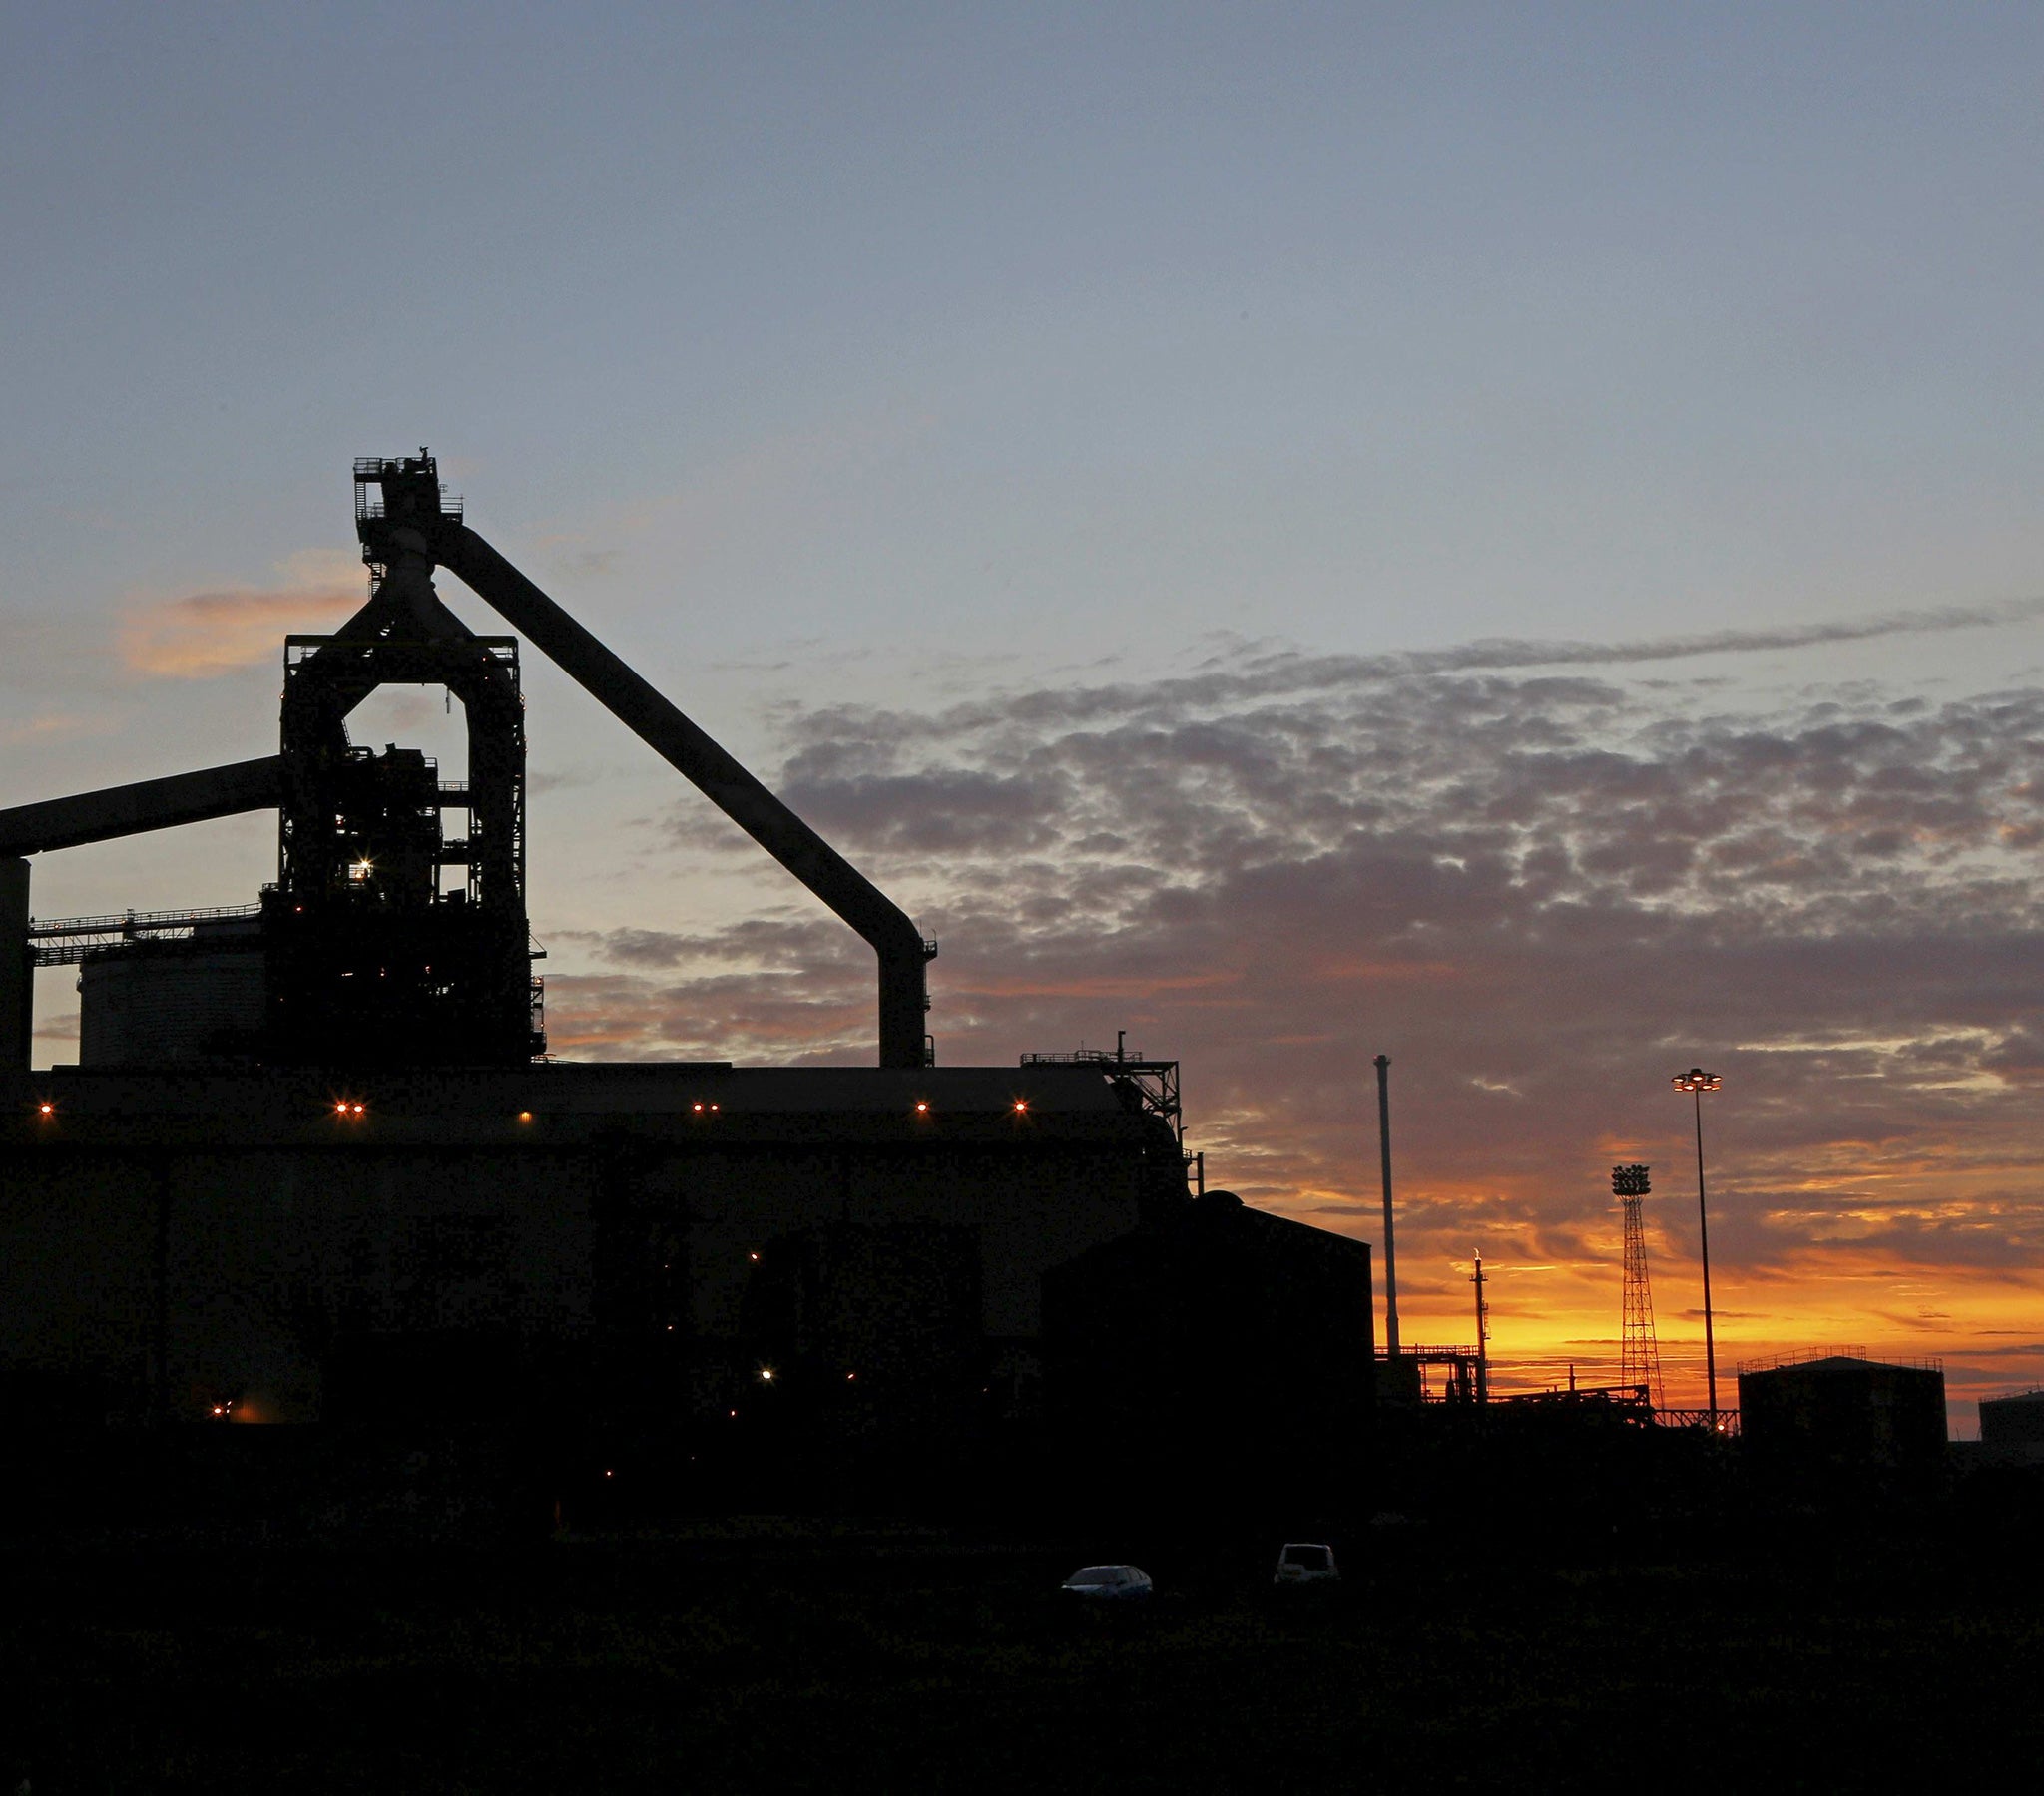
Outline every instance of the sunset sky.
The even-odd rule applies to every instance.
[[[1183,1062],[1190,1146],[1251,1202],[1377,1239],[1373,1054],[1392,1056],[1405,1338],[1466,1340],[1471,1252],[1484,1254],[1504,1386],[1617,1376],[1620,1242],[1610,1163],[1651,1161],[1650,1247],[1669,1396],[1703,1401],[1692,1113],[1668,1076],[1699,1062],[1727,1082],[1706,1104],[1720,1364],[1832,1344],[1944,1360],[1960,1433],[1980,1393],[2044,1380],[2044,10],[2017,6],[469,7],[0,4],[0,355],[10,423],[0,451],[0,805],[274,751],[281,635],[334,625],[362,600],[347,464],[431,444],[478,529],[788,798],[941,941],[931,1023],[946,1065],[1115,1041]],[[663,765],[536,657],[529,665],[534,909],[555,1048],[570,1058],[869,1059],[871,956]],[[247,902],[274,868],[273,820],[247,818],[38,861],[38,915]],[[355,736],[462,756],[438,693],[381,693]],[[75,1055],[76,995],[46,972],[37,999],[42,1061]],[[448,576],[442,594],[478,629],[490,614]]]

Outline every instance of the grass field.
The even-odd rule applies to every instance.
[[[1693,1553],[1641,1540],[1564,1553],[1468,1527],[1361,1529],[1341,1546],[1351,1574],[1335,1596],[1268,1587],[1277,1543],[1259,1535],[1055,1546],[908,1529],[761,1522],[563,1538],[505,1554],[463,1548],[252,1547],[225,1540],[0,1547],[0,1686],[6,1701],[0,1789],[66,1791],[1225,1790],[1655,1787],[1871,1789],[1967,1782],[1969,1772],[2044,1767],[2044,1588],[2036,1559],[1948,1519],[1908,1531],[1755,1530]],[[1082,1613],[1057,1598],[1059,1577],[1099,1553],[1135,1556],[1161,1589],[1145,1612]]]

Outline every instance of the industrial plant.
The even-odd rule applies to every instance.
[[[175,1424],[300,1423],[306,1438],[484,1438],[513,1483],[551,1494],[619,1476],[670,1503],[794,1502],[857,1491],[1040,1492],[1064,1478],[1093,1492],[1224,1492],[1238,1480],[1300,1502],[1355,1501],[1384,1453],[1425,1456],[1441,1435],[1558,1443],[1683,1430],[1723,1446],[1743,1431],[1768,1476],[1926,1480],[1943,1444],[1941,1374],[1844,1360],[1741,1373],[1739,1408],[1720,1409],[1710,1299],[1701,1095],[1723,1083],[1697,1068],[1673,1081],[1695,1107],[1709,1408],[1678,1412],[1664,1399],[1643,1217],[1650,1167],[1613,1167],[1624,1245],[1619,1383],[1494,1394],[1484,1260],[1474,1254],[1470,1339],[1431,1346],[1399,1337],[1387,1056],[1375,1057],[1383,1198],[1385,1341],[1375,1343],[1371,1247],[1206,1190],[1204,1156],[1186,1152],[1178,1063],[1128,1050],[1022,1053],[1012,1067],[938,1066],[925,977],[937,944],[786,804],[479,536],[424,451],[354,464],[354,519],[370,593],[335,633],[284,638],[277,754],[0,810],[0,1409],[12,1424],[151,1433]],[[876,1064],[868,1068],[554,1060],[528,919],[524,647],[541,652],[723,811],[874,952]],[[44,919],[32,907],[31,857],[255,810],[277,814],[277,876],[241,907]],[[383,685],[441,687],[466,716],[466,765],[455,779],[417,748],[352,740],[349,715]],[[81,998],[78,1064],[31,1070],[35,969],[73,969]],[[487,603],[516,634],[478,635],[440,597],[443,571]]]
[[[355,464],[355,524],[371,586],[366,604],[331,636],[286,638],[277,754],[0,811],[0,1057],[5,1083],[0,1393],[16,1422],[58,1416],[150,1425],[227,1420],[370,1428],[496,1428],[561,1478],[611,1476],[621,1454],[677,1490],[725,1477],[768,1491],[914,1468],[972,1482],[1059,1463],[1065,1445],[1113,1425],[1125,1446],[1167,1430],[1177,1477],[1277,1452],[1304,1484],[1339,1477],[1367,1435],[1374,1365],[1368,1245],[1190,1189],[1175,1063],[1126,1052],[1022,1055],[1013,1067],[939,1067],[927,1024],[926,970],[937,944],[772,792],[483,540],[426,453]],[[867,1069],[553,1061],[530,933],[522,644],[545,654],[733,820],[874,951],[877,1064]],[[33,914],[31,856],[266,809],[278,815],[277,876],[244,907],[47,920]],[[442,687],[466,712],[466,777],[449,779],[419,750],[351,740],[349,713],[386,684]],[[31,989],[36,967],[76,969],[82,1005],[77,1065],[30,1071]],[[477,635],[435,590],[444,570],[489,604],[517,635]]]

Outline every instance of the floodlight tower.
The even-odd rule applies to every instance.
[[[1665,1407],[1644,1235],[1642,1200],[1651,1191],[1650,1170],[1647,1164],[1631,1163],[1612,1167],[1612,1193],[1621,1200],[1624,1229],[1624,1269],[1622,1311],[1622,1384],[1647,1388],[1654,1409]]]
[[[1701,1097],[1705,1091],[1715,1092],[1722,1088],[1722,1079],[1694,1066],[1689,1072],[1671,1077],[1673,1086],[1692,1095],[1694,1100],[1699,1193],[1700,1234],[1705,1314],[1710,1428],[1716,1433],[1719,1419],[1715,1370],[1714,1330],[1708,1247],[1708,1220],[1706,1203],[1703,1140],[1701,1126]]]

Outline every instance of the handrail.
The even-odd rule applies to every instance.
[[[105,916],[88,916],[44,920],[30,919],[27,935],[32,939],[49,939],[96,934],[155,932],[160,930],[194,926],[201,922],[255,918],[260,914],[260,904],[147,913],[129,912]]]

